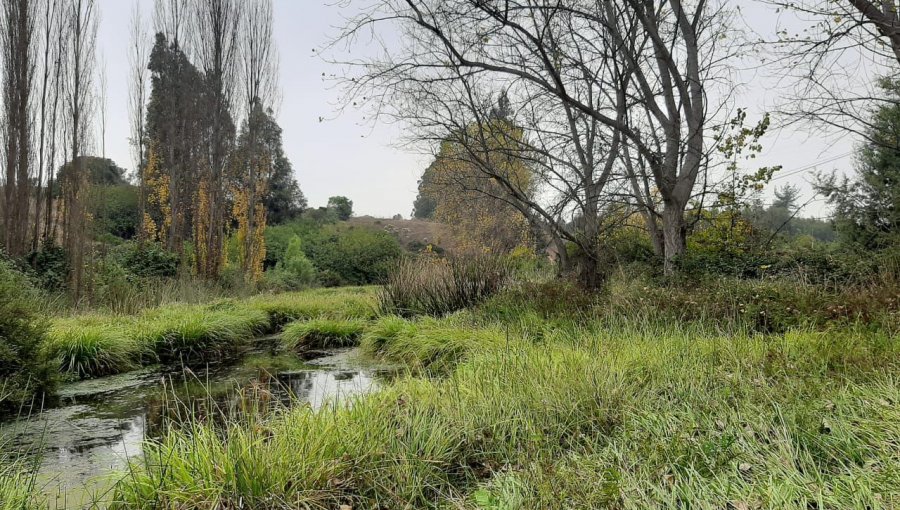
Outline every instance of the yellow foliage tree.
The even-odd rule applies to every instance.
[[[484,124],[471,126],[463,133],[453,134],[442,142],[437,156],[423,178],[422,192],[435,202],[434,219],[452,226],[464,249],[481,252],[507,252],[529,243],[529,224],[526,218],[513,204],[523,196],[530,196],[532,192],[532,174],[522,155],[515,154],[523,132],[506,119],[492,119]]]
[[[171,183],[170,176],[160,168],[158,144],[152,143],[149,150],[143,178],[147,192],[146,200],[148,211],[144,213],[142,220],[142,231],[147,240],[166,242],[172,223],[170,196],[170,187]]]

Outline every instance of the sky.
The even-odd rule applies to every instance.
[[[293,165],[296,177],[311,206],[324,206],[329,196],[344,195],[354,201],[354,214],[388,217],[398,214],[409,217],[417,188],[417,181],[429,161],[429,156],[400,147],[401,126],[368,123],[355,111],[338,112],[340,92],[322,77],[340,71],[317,56],[314,50],[322,47],[335,33],[347,12],[333,0],[275,0],[275,38],[280,60],[281,103],[277,113],[283,132],[284,148]],[[105,138],[106,156],[130,171],[134,166],[128,141],[129,125],[127,110],[128,84],[128,46],[133,2],[128,0],[99,0],[101,15],[98,37],[98,59],[106,62],[107,84],[106,100],[107,126]],[[810,136],[797,128],[771,130],[762,141],[764,151],[754,164],[761,166],[782,165],[784,169],[772,185],[797,184],[803,192],[803,202],[815,198],[808,182],[813,171],[848,170],[852,167],[853,138],[835,134],[824,136],[818,132]],[[744,85],[735,96],[735,105],[747,108],[750,113],[747,123],[754,123],[780,100],[780,85],[761,71],[741,70],[740,75]],[[775,29],[775,15],[772,10],[751,0],[734,0],[742,9],[744,22],[764,34]],[[824,201],[818,200],[806,206],[802,216],[822,216],[828,213]],[[137,0],[146,20],[150,19],[153,0]]]

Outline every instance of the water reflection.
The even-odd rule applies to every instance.
[[[157,437],[170,425],[177,426],[188,419],[215,419],[241,412],[250,407],[303,404],[316,408],[371,391],[390,373],[383,367],[362,367],[357,362],[353,351],[341,351],[307,362],[293,356],[258,353],[249,356],[237,365],[190,371],[149,370],[112,378],[78,383],[63,388],[59,403],[28,418],[0,423],[0,443],[14,455],[39,460],[38,481],[49,495],[57,497],[57,507],[80,507],[110,486],[109,473],[126,467],[128,461],[141,454],[141,445],[145,437]]]

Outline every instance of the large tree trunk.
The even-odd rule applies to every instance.
[[[684,208],[674,204],[667,203],[662,214],[662,223],[664,250],[664,269],[667,274],[671,274],[674,270],[674,262],[676,258],[684,254],[686,250],[686,234],[687,230],[686,223],[684,219]]]

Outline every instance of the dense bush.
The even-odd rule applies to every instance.
[[[301,238],[295,234],[290,241],[286,250],[280,261],[276,263],[275,267],[265,273],[266,285],[272,289],[281,290],[295,290],[312,285],[316,279],[316,269],[303,252]]]
[[[36,312],[38,305],[38,295],[24,275],[18,271],[7,261],[0,259],[0,407],[15,404],[35,393],[47,390],[52,386],[53,378],[49,363],[42,355],[40,348],[46,329],[46,325]]]
[[[380,282],[384,280],[390,267],[402,255],[402,249],[397,239],[385,232],[368,228],[351,226],[344,223],[323,223],[306,219],[268,228],[266,232],[266,240],[267,252],[266,263],[267,268],[274,268],[284,257],[292,238],[297,235],[301,240],[303,252],[318,271],[319,281],[324,286],[350,285],[362,285]]]
[[[29,254],[27,261],[30,268],[30,275],[33,282],[43,289],[55,291],[64,290],[67,286],[69,267],[67,254],[63,248],[50,241],[43,243],[39,250]]]
[[[95,205],[93,225],[98,234],[108,234],[123,239],[131,239],[135,237],[140,224],[139,211],[139,189],[134,186],[123,184],[124,185],[98,187],[92,190],[96,205]]]
[[[439,316],[477,304],[502,289],[508,281],[511,272],[509,260],[502,258],[482,256],[478,257],[442,259],[433,257],[424,257],[404,259],[398,262],[390,272],[388,278],[379,295],[379,301],[382,312],[404,316],[423,314]]]
[[[129,274],[138,277],[177,277],[180,261],[178,254],[166,250],[156,243],[145,243],[141,244],[130,242],[116,247],[110,252],[110,257]]]

